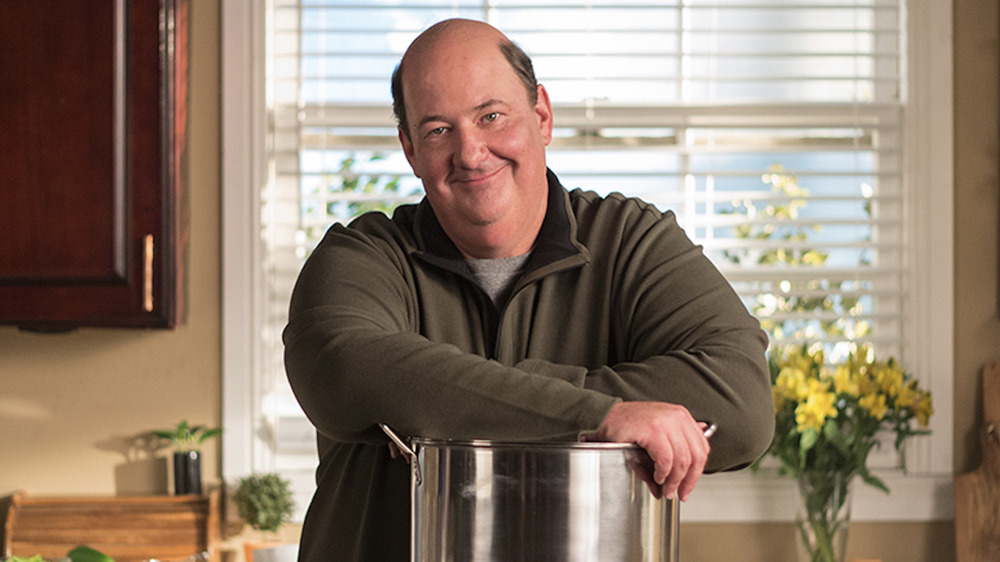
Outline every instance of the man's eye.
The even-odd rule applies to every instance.
[[[495,121],[499,118],[500,114],[496,112],[491,113],[487,114],[482,118],[486,122],[491,122]]]
[[[446,131],[446,127],[439,127],[432,129],[427,132],[427,136],[437,136],[441,135]]]

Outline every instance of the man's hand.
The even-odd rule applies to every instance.
[[[710,450],[708,439],[705,435],[706,424],[696,421],[684,406],[662,402],[620,402],[613,407],[596,433],[584,438],[588,441],[635,443],[644,449],[653,461],[653,480],[663,497],[671,497],[676,492],[682,501],[687,501],[704,469]]]

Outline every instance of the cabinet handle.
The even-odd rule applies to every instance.
[[[144,239],[144,277],[143,306],[146,312],[153,312],[153,267],[154,245],[154,239],[152,234],[147,234]]]

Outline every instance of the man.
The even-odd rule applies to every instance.
[[[529,59],[497,30],[481,22],[449,19],[426,30],[407,50],[392,80],[402,150],[427,191],[422,203],[400,207],[390,219],[378,213],[361,216],[348,227],[334,225],[306,263],[294,291],[285,337],[287,373],[297,397],[318,431],[318,489],[305,520],[300,551],[302,560],[406,560],[409,546],[409,467],[395,455],[377,424],[385,423],[402,434],[432,438],[513,440],[580,439],[638,443],[651,455],[659,493],[688,499],[701,473],[745,467],[765,451],[773,432],[773,409],[765,360],[766,336],[716,269],[668,215],[638,200],[564,189],[545,165],[545,149],[552,137],[552,111],[545,88],[536,84]],[[703,433],[705,420],[719,424],[711,449]]]

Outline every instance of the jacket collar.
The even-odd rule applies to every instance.
[[[531,255],[526,265],[527,275],[548,273],[560,269],[589,263],[590,255],[586,247],[576,239],[577,229],[576,218],[572,212],[569,194],[552,171],[547,169],[547,177],[549,192],[546,214]],[[464,257],[442,228],[431,206],[425,197],[419,204],[415,218],[415,229],[417,237],[417,249],[412,254],[433,265],[467,276],[468,272]]]

